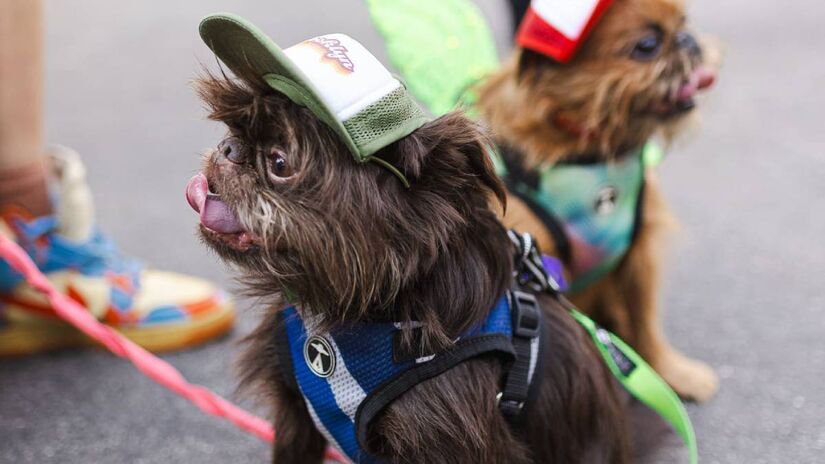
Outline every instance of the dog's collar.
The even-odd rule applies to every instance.
[[[551,122],[556,128],[570,136],[577,139],[585,139],[589,141],[597,140],[596,139],[599,133],[595,128],[587,128],[577,120],[562,111],[556,111],[551,117]]]

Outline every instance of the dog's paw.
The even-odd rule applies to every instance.
[[[701,403],[710,400],[718,390],[719,382],[718,376],[710,366],[703,362],[691,359],[675,351],[671,351],[658,362],[657,370],[664,379],[682,399]]]

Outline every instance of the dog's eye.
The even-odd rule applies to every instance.
[[[282,176],[286,173],[287,169],[287,164],[285,159],[281,156],[277,156],[274,161],[273,168],[274,171],[277,175]]]
[[[270,173],[276,178],[283,179],[290,177],[294,172],[287,159],[285,153],[277,149],[273,149],[270,151],[269,162]]]
[[[662,42],[659,34],[651,33],[640,40],[636,43],[631,53],[631,57],[638,60],[651,60],[657,56],[661,48]]]

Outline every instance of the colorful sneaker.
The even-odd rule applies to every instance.
[[[35,218],[20,209],[8,208],[0,212],[0,233],[12,238],[28,252],[40,269],[58,289],[85,307],[99,319],[150,351],[164,351],[188,348],[224,334],[232,327],[234,320],[233,306],[225,294],[207,281],[188,276],[144,268],[138,261],[120,255],[111,241],[94,226],[91,195],[85,180],[85,170],[77,153],[64,148],[54,148],[51,153],[55,174],[56,213],[52,216]],[[94,344],[87,337],[57,318],[45,298],[30,287],[4,262],[0,260],[0,357],[29,354],[49,350]]]

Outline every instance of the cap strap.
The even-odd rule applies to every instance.
[[[368,161],[376,163],[392,172],[403,183],[404,187],[409,188],[410,184],[405,175],[397,168],[393,165],[387,161],[377,157],[369,157]]]

